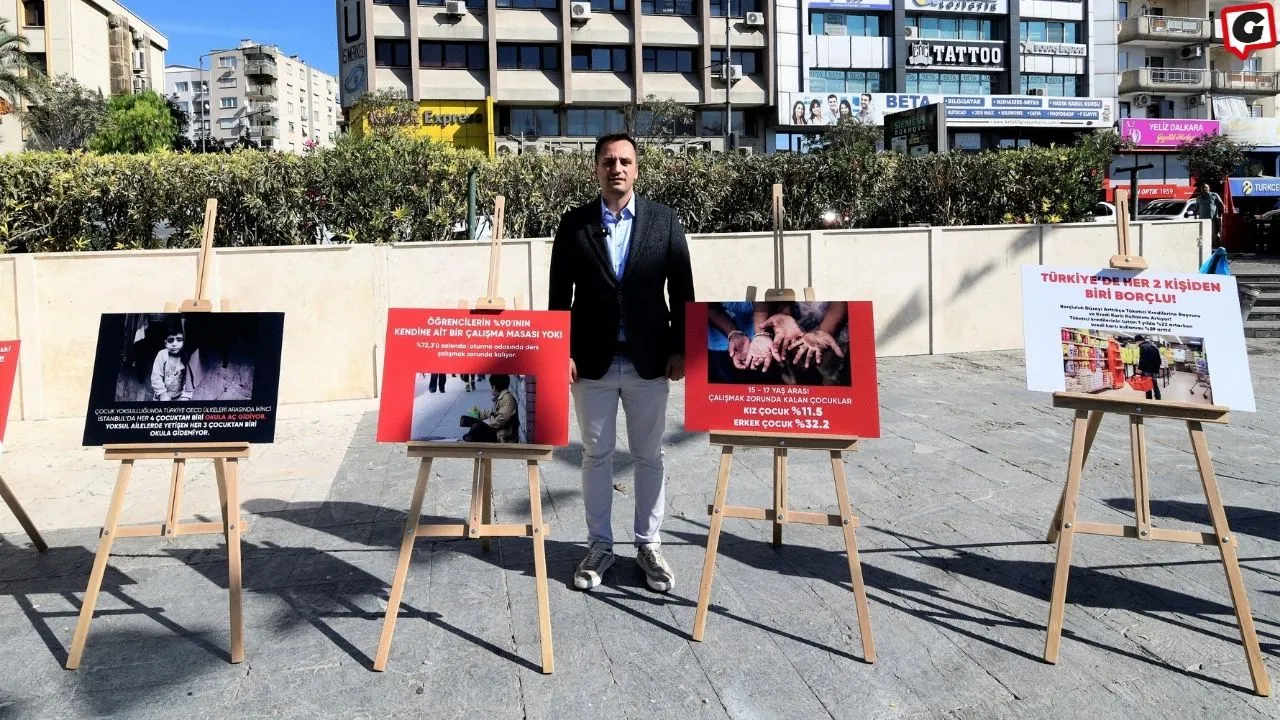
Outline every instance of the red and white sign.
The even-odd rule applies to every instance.
[[[475,311],[463,309],[393,309],[389,310],[377,442],[403,442],[414,440],[471,442],[468,428],[488,420],[499,431],[499,441],[558,446],[568,445],[569,375],[569,313],[560,311]],[[501,433],[510,431],[511,435],[503,440]]]
[[[1225,49],[1242,60],[1247,59],[1254,51],[1275,47],[1277,43],[1275,8],[1271,1],[1224,7],[1220,12],[1220,20]]]
[[[1188,199],[1194,194],[1194,188],[1188,179],[1187,184],[1173,183],[1159,183],[1145,184],[1140,182],[1138,186],[1138,200],[1150,200],[1159,198]],[[1116,188],[1129,189],[1129,182],[1122,180],[1109,180],[1105,189],[1107,202],[1113,202]]]
[[[875,438],[880,436],[872,306],[871,302],[691,303],[687,305],[685,428],[697,432],[773,432],[790,434],[835,435]]]
[[[0,341],[0,450],[2,450],[6,426],[16,374],[20,341]]]

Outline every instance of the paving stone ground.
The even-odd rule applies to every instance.
[[[576,438],[544,468],[543,507],[552,529],[548,552],[556,673],[540,674],[531,545],[520,539],[499,540],[489,554],[467,541],[418,542],[387,672],[370,671],[416,469],[401,447],[375,444],[376,403],[354,402],[284,408],[276,445],[257,449],[244,471],[246,662],[229,665],[225,550],[219,537],[118,540],[81,669],[62,669],[116,471],[95,450],[79,448],[79,422],[14,423],[0,468],[45,531],[52,549],[35,553],[5,508],[0,513],[0,717],[9,718],[402,718],[1054,718],[1280,718],[1280,699],[1253,696],[1221,566],[1213,549],[1095,537],[1077,539],[1060,663],[1041,662],[1055,547],[1042,542],[1065,477],[1070,415],[1025,388],[1019,352],[881,359],[879,366],[883,435],[847,457],[878,661],[864,663],[841,536],[836,529],[788,526],[782,549],[770,546],[771,526],[743,520],[726,521],[706,639],[690,641],[718,455],[705,436],[681,432],[682,395],[675,391],[670,410],[665,547],[679,579],[666,597],[647,591],[628,545],[601,589],[584,595],[569,584],[585,531],[577,467],[581,450]],[[1280,479],[1277,461],[1280,341],[1255,341],[1249,348],[1259,411],[1207,430],[1265,656],[1273,675],[1280,666]],[[1184,426],[1155,422],[1149,428],[1152,511],[1160,527],[1205,529],[1208,519]],[[1080,505],[1080,518],[1121,523],[1132,508],[1127,429],[1113,418],[1104,425],[1090,459]],[[825,455],[795,452],[790,462],[792,509],[829,511],[835,500]],[[433,472],[425,513],[456,518],[465,514],[470,470],[463,461],[442,461]],[[735,456],[731,503],[765,505],[771,497],[769,453],[745,451]],[[495,509],[498,522],[528,522],[527,486],[520,467],[496,466]],[[125,519],[155,520],[164,502],[166,471],[158,465],[138,472]],[[209,471],[193,468],[186,492],[188,513],[211,518],[218,506]],[[623,440],[614,520],[619,539],[630,537],[629,461]]]

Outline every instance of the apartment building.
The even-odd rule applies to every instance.
[[[1221,0],[1158,0],[1153,3],[1121,0],[1115,4],[1119,25],[1117,51],[1118,87],[1121,115],[1136,118],[1164,118],[1222,119],[1244,117],[1275,117],[1275,96],[1279,91],[1274,50],[1259,52],[1244,62],[1224,50],[1218,11],[1230,4]]]
[[[235,49],[214,51],[201,58],[201,65],[208,58],[209,68],[166,67],[166,93],[188,113],[191,138],[197,142],[203,136],[228,145],[246,136],[263,148],[300,153],[310,145],[322,147],[332,145],[341,119],[337,79],[307,64],[296,55],[286,55],[277,47],[245,39]]]
[[[494,128],[490,145],[500,153],[525,150],[588,147],[598,135],[623,128],[625,112],[651,95],[675,100],[693,109],[694,122],[680,129],[678,146],[720,150],[733,143],[745,152],[762,150],[775,94],[776,62],[771,37],[772,0],[339,0],[337,7],[343,107],[349,109],[363,93],[393,89],[420,103],[420,125],[443,125],[448,132],[464,129],[458,119]],[[733,136],[725,132],[726,111],[731,112]],[[482,118],[491,101],[494,117]],[[724,78],[725,52],[731,66]]]
[[[1115,125],[1114,91],[1106,78],[1115,71],[1096,60],[1094,35],[1108,24],[1094,20],[1090,0],[778,0],[778,124],[769,141],[775,150],[801,151],[820,133],[809,126],[833,124],[843,115],[882,125],[884,114],[946,99],[950,148],[974,151],[1070,141],[1077,133]]]
[[[1132,156],[1112,166],[1153,165],[1139,172],[1139,199],[1189,197],[1194,189],[1186,167],[1177,157],[1178,144],[1214,132],[1253,147],[1250,162],[1268,175],[1280,174],[1280,120],[1276,116],[1276,95],[1280,90],[1274,49],[1260,51],[1243,61],[1224,50],[1219,12],[1230,3],[1218,0],[1117,0],[1102,8],[1106,18],[1117,23],[1115,54],[1116,84],[1120,132],[1136,146],[1137,164]],[[1128,185],[1128,175],[1113,172],[1113,185]]]
[[[109,96],[162,87],[167,38],[115,0],[0,0],[0,19],[6,20],[8,29],[26,38],[26,51],[32,66],[49,75],[70,75],[83,85]],[[0,152],[21,151],[27,144],[19,119],[12,113],[0,117]]]

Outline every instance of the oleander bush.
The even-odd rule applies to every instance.
[[[297,155],[247,150],[215,155],[162,152],[134,155],[103,155],[81,152],[32,152],[0,156],[0,251],[13,253],[198,246],[206,197],[219,199],[217,242],[220,246],[298,245],[320,242],[388,242],[439,241],[465,236],[468,173],[477,172],[481,215],[487,214],[495,194],[506,196],[506,234],[511,237],[551,237],[562,213],[596,194],[589,154],[528,154],[490,159],[477,152],[405,137],[343,138],[335,147]],[[804,154],[747,155],[698,154],[671,156],[647,149],[642,155],[637,191],[677,210],[689,234],[769,230],[771,185],[782,182],[789,230],[822,228],[824,212],[836,211],[843,227],[896,227],[910,224],[955,225],[1084,221],[1101,195],[1103,173],[1118,144],[1114,133],[1098,133],[1072,146],[982,153],[909,156],[851,148]]]

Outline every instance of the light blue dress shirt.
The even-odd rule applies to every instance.
[[[628,202],[617,216],[610,210],[601,199],[601,214],[602,222],[607,233],[606,238],[615,276],[620,280],[625,270],[625,264],[631,238],[632,229],[634,221],[635,197],[633,192]]]
[[[634,191],[626,204],[617,216],[610,210],[601,198],[601,219],[606,232],[605,242],[607,244],[615,276],[620,281],[623,277],[634,221],[635,197]],[[625,340],[625,328],[620,326],[618,338],[620,342]]]

